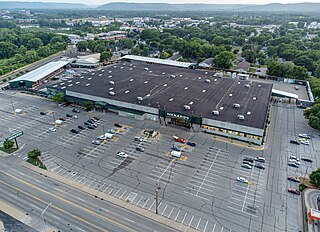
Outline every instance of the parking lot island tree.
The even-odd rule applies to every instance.
[[[39,149],[36,149],[29,151],[28,154],[27,153],[29,159],[37,159],[40,155],[41,157],[41,151]]]
[[[14,144],[14,142],[10,140],[5,140],[4,142],[3,140],[3,145],[4,149],[8,149],[6,150],[13,148]]]
[[[86,109],[86,110],[90,110],[93,109],[93,103],[89,101],[85,101],[83,104]]]
[[[62,93],[60,93],[56,94],[55,96],[53,96],[52,100],[57,103],[61,103],[64,99],[64,97]]]

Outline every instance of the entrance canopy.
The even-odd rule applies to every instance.
[[[311,208],[311,209],[308,214],[309,218],[309,223],[311,223],[313,219],[320,220],[320,211],[316,209]]]

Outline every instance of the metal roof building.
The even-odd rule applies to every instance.
[[[62,68],[68,64],[70,62],[66,61],[54,61],[56,62],[51,62],[44,65],[21,76],[13,80],[9,81],[11,88],[19,88],[24,87],[31,88],[36,85],[38,84],[45,79],[53,75],[55,75],[62,70]]]
[[[167,60],[162,59],[146,57],[133,55],[126,55],[122,57],[122,59],[138,61],[142,62],[146,62],[150,63],[166,65],[170,66],[186,68],[190,68],[192,66],[197,64],[194,63],[182,62],[170,60],[166,59]]]

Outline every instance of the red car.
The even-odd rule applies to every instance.
[[[176,141],[182,143],[186,143],[186,141],[182,138],[175,136],[173,136]]]
[[[298,178],[293,176],[289,176],[287,179],[291,181],[299,183],[300,182]]]
[[[288,192],[298,195],[300,195],[300,191],[297,190],[292,188],[288,188]]]

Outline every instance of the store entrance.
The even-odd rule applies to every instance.
[[[167,123],[174,125],[180,126],[188,128],[191,128],[191,123],[188,121],[181,119],[174,118],[170,118],[170,121]]]

